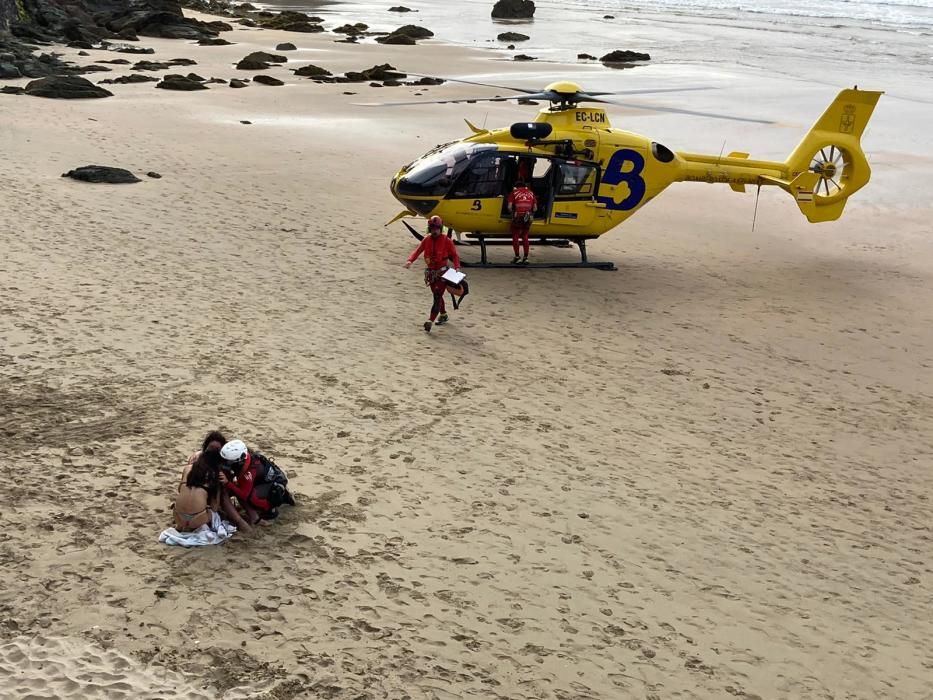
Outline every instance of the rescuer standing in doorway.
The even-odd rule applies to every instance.
[[[530,226],[537,208],[537,200],[533,192],[525,185],[524,181],[519,180],[515,187],[509,195],[507,200],[508,210],[511,215],[511,224],[512,242],[514,254],[513,264],[519,263],[519,240],[523,245],[523,257],[520,264],[527,264],[530,246],[529,239]]]

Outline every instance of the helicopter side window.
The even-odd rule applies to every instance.
[[[478,144],[455,144],[437,151],[432,152],[415,162],[412,166],[400,179],[396,187],[398,194],[405,196],[444,196],[457,179],[479,155],[483,151],[496,148],[492,145]]]
[[[594,195],[596,182],[596,167],[589,165],[583,165],[571,163],[559,163],[557,187],[557,195],[562,198],[569,199],[589,199]]]
[[[502,155],[495,153],[485,153],[472,160],[466,171],[461,174],[451,191],[450,197],[475,199],[492,198],[501,195],[506,169],[505,159]]]

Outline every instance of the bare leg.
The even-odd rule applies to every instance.
[[[251,526],[247,522],[240,514],[234,505],[230,496],[223,494],[220,499],[221,512],[240,529],[246,531],[251,530]]]

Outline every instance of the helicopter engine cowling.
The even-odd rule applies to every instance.
[[[553,132],[553,125],[547,122],[523,122],[512,124],[510,128],[510,134],[513,138],[527,141],[542,140],[547,138]]]

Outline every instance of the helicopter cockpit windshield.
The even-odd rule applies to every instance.
[[[494,144],[455,143],[427,154],[413,164],[411,168],[397,181],[396,190],[398,195],[411,197],[444,196],[460,174],[466,170],[471,161],[482,153],[497,149]]]

